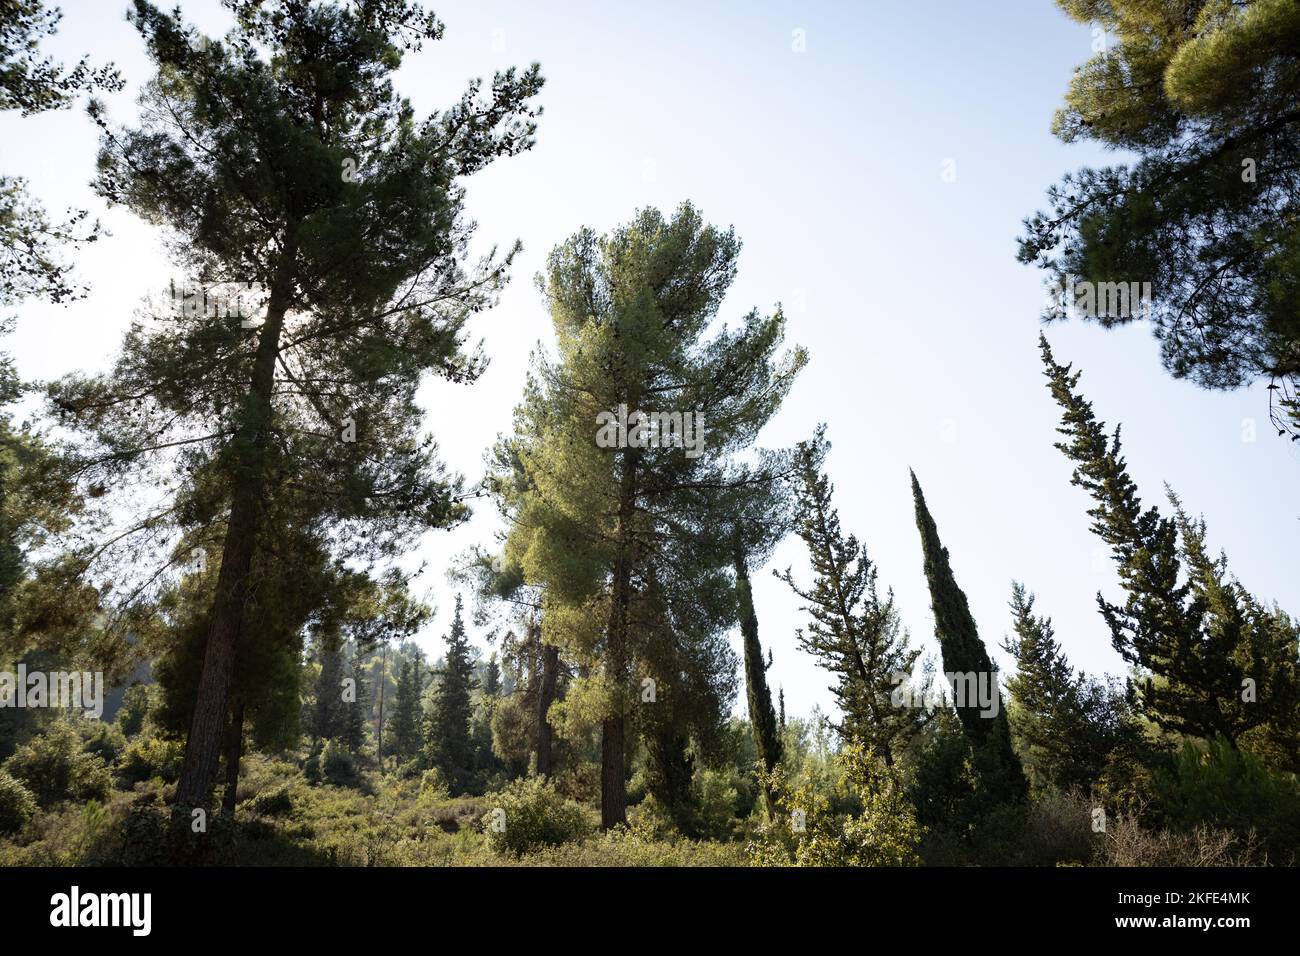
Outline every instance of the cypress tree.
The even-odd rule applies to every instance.
[[[343,694],[343,656],[340,650],[323,648],[320,654],[320,670],[316,683],[313,729],[314,735],[324,741],[341,737],[345,729]]]
[[[1059,431],[1066,439],[1055,446],[1076,464],[1071,481],[1093,497],[1092,530],[1111,548],[1126,599],[1121,606],[1096,595],[1100,611],[1109,628],[1113,646],[1137,673],[1130,683],[1140,713],[1167,731],[1210,739],[1219,734],[1235,749],[1247,738],[1284,767],[1296,767],[1300,733],[1300,626],[1279,608],[1265,606],[1228,574],[1226,557],[1212,558],[1205,545],[1205,522],[1189,518],[1171,491],[1172,516],[1163,515],[1155,506],[1144,508],[1123,456],[1118,426],[1111,436],[1076,387],[1082,374],[1056,362],[1044,335],[1039,340],[1049,389],[1063,411]]]
[[[947,549],[943,546],[916,476],[912,472],[911,477],[917,525],[921,537],[925,571],[935,618],[935,634],[940,646],[944,672],[980,681],[991,696],[990,705],[996,704],[996,714],[988,715],[979,700],[971,700],[969,692],[956,702],[956,712],[972,748],[976,769],[986,794],[996,802],[1017,802],[1027,795],[1027,784],[1020,761],[1013,749],[1008,719],[997,683],[997,673],[980,638],[965,595],[956,582],[951,568]]]
[[[353,659],[350,670],[355,689],[355,700],[346,703],[344,717],[342,739],[354,754],[359,754],[364,746],[366,735],[366,719],[369,712],[369,698],[363,672],[362,659],[358,656]]]
[[[737,600],[744,651],[744,662],[749,716],[756,748],[766,770],[770,772],[780,762],[783,749],[776,715],[766,677],[768,666],[764,661],[758,633],[758,623],[752,600],[752,592],[744,555],[738,549],[735,562]],[[773,809],[769,803],[769,813]]]

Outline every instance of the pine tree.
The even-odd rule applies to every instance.
[[[462,352],[464,322],[492,303],[511,258],[490,257],[470,276],[462,267],[472,226],[463,219],[461,178],[532,145],[538,70],[500,72],[484,96],[477,80],[457,105],[420,123],[390,81],[405,52],[442,36],[438,20],[402,0],[370,0],[361,4],[230,1],[236,24],[223,40],[206,41],[175,15],[138,0],[130,16],[157,70],[138,129],[114,130],[97,110],[102,132],[97,191],[174,234],[173,246],[205,305],[232,282],[249,293],[229,310],[200,308],[132,328],[111,376],[68,380],[50,390],[56,409],[85,436],[81,475],[86,484],[111,489],[127,478],[163,476],[163,505],[139,518],[134,533],[174,530],[216,538],[220,560],[205,653],[176,801],[178,809],[204,805],[217,767],[241,633],[259,539],[287,527],[309,527],[340,562],[371,567],[400,551],[416,534],[457,521],[466,511],[456,500],[459,480],[443,475],[414,397],[427,371],[468,382],[481,370],[481,356]],[[134,569],[144,583],[156,576],[158,565],[142,561]]]
[[[472,654],[462,617],[462,600],[457,594],[452,627],[447,639],[448,649],[440,672],[436,696],[428,718],[426,763],[440,772],[451,793],[456,794],[464,792],[470,787],[475,769],[473,762],[474,750],[471,739],[472,693],[475,686]]]
[[[963,688],[954,687],[956,712],[972,748],[975,766],[985,795],[995,802],[1018,802],[1027,794],[1027,784],[1021,764],[1013,749],[1008,720],[997,682],[997,673],[980,638],[965,595],[956,583],[950,564],[947,549],[943,547],[916,476],[911,475],[918,530],[921,536],[925,570],[935,619],[935,634],[940,646],[944,673],[966,682]],[[990,706],[985,707],[977,697],[986,695]],[[980,694],[971,693],[977,687]]]
[[[93,69],[84,57],[70,70],[38,52],[41,40],[55,34],[63,13],[58,7],[47,7],[39,0],[6,0],[0,11],[0,111],[19,110],[24,117],[68,107],[80,93],[98,90],[115,91],[124,86],[119,73],[110,65]],[[44,209],[28,195],[24,179],[0,175],[0,305],[8,305],[33,295],[59,303],[86,294],[70,281],[71,266],[60,258],[62,244],[78,245],[97,240],[101,233],[98,222],[83,230],[87,213],[80,210],[58,225],[50,223]]]
[[[724,632],[735,623],[732,541],[717,531],[734,521],[728,490],[772,477],[739,466],[732,456],[752,445],[760,428],[774,414],[805,359],[801,350],[774,362],[783,335],[784,317],[749,314],[739,329],[722,328],[704,339],[733,276],[739,247],[733,233],[707,226],[693,208],[684,204],[670,220],[651,208],[604,239],[585,229],[552,252],[543,284],[557,336],[558,360],[539,355],[515,424],[515,449],[532,488],[517,516],[507,555],[543,590],[545,643],[558,645],[578,674],[569,686],[563,710],[583,722],[600,715],[602,827],[625,823],[629,729],[687,729],[697,741],[719,734],[735,690],[734,663]],[[652,706],[641,706],[647,679],[660,689]]]
[[[1106,283],[1148,282],[1152,308],[1108,309],[1094,317],[1106,327],[1148,317],[1161,343],[1164,366],[1177,377],[1189,376],[1207,387],[1232,388],[1261,375],[1296,382],[1300,374],[1300,238],[1294,224],[1300,211],[1300,168],[1292,161],[1300,145],[1300,64],[1294,54],[1300,39],[1300,7],[1291,0],[1057,0],[1073,20],[1094,26],[1094,56],[1075,71],[1052,131],[1066,143],[1087,139],[1135,158],[1131,162],[1071,173],[1048,192],[1051,209],[1028,218],[1018,257],[1050,271],[1059,298],[1070,304],[1069,281],[1091,283],[1100,298]],[[1284,424],[1283,409],[1273,408],[1276,423]],[[1055,303],[1048,317],[1060,317],[1061,302]]]
[[[1204,521],[1190,519],[1171,492],[1172,518],[1153,507],[1144,508],[1121,451],[1119,427],[1111,436],[1077,389],[1081,374],[1055,362],[1046,337],[1039,338],[1049,389],[1063,411],[1059,432],[1067,439],[1055,445],[1076,465],[1071,480],[1093,497],[1092,530],[1111,548],[1126,599],[1120,606],[1097,594],[1098,604],[1116,650],[1138,673],[1131,683],[1139,712],[1167,731],[1209,739],[1219,734],[1235,749],[1247,739],[1289,768],[1300,760],[1291,743],[1300,739],[1300,626],[1277,607],[1265,607],[1228,574],[1226,557],[1212,558],[1206,550]]]
[[[891,768],[899,752],[920,729],[927,715],[923,707],[898,706],[894,694],[902,681],[909,680],[920,651],[910,649],[890,591],[882,599],[877,586],[878,570],[856,537],[842,533],[838,514],[832,504],[833,486],[822,470],[829,446],[820,427],[812,440],[801,444],[796,452],[796,528],[807,548],[814,578],[811,588],[800,588],[788,569],[779,575],[805,603],[812,622],[796,634],[799,645],[837,679],[831,690],[844,717],[837,729],[844,739],[861,741]]]

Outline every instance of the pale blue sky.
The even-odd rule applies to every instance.
[[[843,524],[865,541],[914,638],[935,647],[906,469],[915,468],[986,643],[1000,661],[1012,577],[1033,589],[1075,664],[1094,672],[1121,670],[1094,602],[1099,588],[1115,596],[1115,575],[1088,531],[1087,498],[1069,485],[1070,465],[1053,447],[1058,413],[1044,387],[1036,346],[1042,277],[1013,258],[1021,219],[1042,205],[1045,188],[1067,170],[1106,159],[1095,148],[1057,143],[1048,127],[1073,67],[1091,54],[1091,31],[1067,20],[1049,0],[870,3],[515,3],[478,1],[436,4],[448,36],[407,61],[397,81],[421,114],[450,103],[470,76],[540,60],[547,80],[537,147],[468,181],[468,207],[484,244],[522,239],[526,250],[499,308],[476,321],[492,366],[473,387],[428,386],[429,425],[450,464],[474,482],[482,473],[482,452],[509,423],[533,345],[550,340],[550,325],[531,280],[550,248],[583,225],[606,231],[646,204],[668,209],[690,198],[711,222],[734,226],[746,245],[724,319],[785,303],[791,340],[809,348],[812,362],[764,437],[767,445],[792,444],[826,420],[834,449],[828,463]],[[1105,421],[1122,421],[1129,465],[1148,501],[1160,498],[1166,480],[1209,521],[1210,540],[1254,593],[1298,612],[1297,452],[1268,431],[1264,389],[1210,394],[1164,374],[1147,328],[1116,331],[1069,323],[1048,330],[1057,357],[1084,368],[1083,388]],[[107,365],[137,302],[173,275],[154,233],[120,209],[105,214],[87,186],[93,171],[95,128],[79,110],[30,118],[0,116],[0,170],[23,175],[50,209],[91,208],[114,232],[77,259],[94,294],[70,307],[24,304],[10,346],[24,375],[38,379]],[[127,122],[148,67],[119,0],[72,0],[49,51],[69,61],[85,53],[119,64],[129,88],[109,100],[112,119]],[[769,679],[784,687],[791,714],[828,703],[827,678],[795,645],[799,601],[765,570],[755,575],[761,637],[776,655]],[[456,532],[431,535],[418,556],[431,562],[438,617],[420,641],[440,655],[452,603],[440,570],[472,543],[489,541],[496,522],[490,506]],[[224,32],[225,14],[216,2],[183,0],[181,8],[209,33]],[[792,538],[772,563],[807,577],[803,545]],[[1242,441],[1245,419],[1257,422],[1258,440]],[[947,159],[955,161],[956,183],[940,178]],[[806,31],[806,51],[791,49],[796,29]]]

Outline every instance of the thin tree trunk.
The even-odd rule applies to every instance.
[[[236,692],[236,699],[233,706],[231,719],[227,732],[226,747],[226,786],[222,804],[223,813],[233,818],[237,803],[237,792],[243,748],[244,704],[241,696]]]
[[[559,664],[559,649],[551,645],[542,644],[542,666],[538,698],[537,725],[537,773],[544,777],[550,777],[553,769],[553,730],[548,720],[547,714],[550,706],[555,698]]]
[[[629,533],[633,515],[636,469],[636,459],[629,453],[625,462],[621,485],[618,535],[619,539],[619,552],[614,564],[610,614],[605,655],[606,676],[615,689],[615,712],[607,716],[602,725],[601,780],[601,828],[607,830],[626,822],[625,760],[625,709],[624,698],[628,676],[627,629],[631,582]]]
[[[233,450],[235,462],[231,507],[198,690],[175,800],[177,808],[207,808],[218,767],[228,712],[228,700],[256,540],[258,534],[264,490],[264,458],[272,416],[272,394],[279,339],[289,301],[289,282],[283,279],[274,284],[258,343],[251,384]]]
[[[380,772],[382,773],[384,757],[383,746],[384,702],[386,678],[386,665],[387,645],[385,641],[381,654],[381,671],[379,681],[377,740],[377,759]]]

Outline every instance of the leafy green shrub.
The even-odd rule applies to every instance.
[[[754,800],[747,781],[733,768],[714,770],[706,768],[698,772],[692,781],[698,817],[696,829],[700,838],[724,841],[731,838],[743,803],[748,803],[751,808]]]
[[[1158,810],[1151,817],[1163,825],[1190,833],[1197,826],[1222,827],[1244,838],[1253,831],[1275,864],[1291,865],[1300,857],[1300,784],[1294,774],[1271,770],[1252,754],[1234,749],[1222,738],[1202,747],[1186,741],[1169,769],[1156,774],[1155,787]]]
[[[325,782],[338,786],[352,786],[359,782],[360,776],[353,757],[346,745],[337,740],[328,740],[320,754],[320,775]]]
[[[776,819],[767,824],[750,847],[751,862],[757,865],[833,866],[909,866],[921,863],[918,848],[926,830],[918,824],[912,807],[905,798],[895,773],[862,744],[853,740],[836,757],[844,776],[844,786],[862,807],[857,814],[836,813],[831,798],[808,779],[798,786],[789,785],[780,766],[770,773],[762,772],[762,783],[770,788],[778,810]]]
[[[83,750],[99,757],[110,766],[116,763],[126,746],[126,737],[117,725],[96,720],[82,720],[80,724]]]
[[[173,782],[179,779],[184,756],[183,748],[179,741],[169,741],[155,736],[133,741],[127,746],[118,765],[118,773],[126,783],[135,783],[158,777],[167,782]]]
[[[132,737],[140,733],[153,708],[153,695],[150,686],[136,683],[129,687],[124,693],[122,704],[115,719],[117,725],[125,736]]]
[[[54,723],[42,734],[35,737],[19,748],[4,764],[4,769],[21,781],[43,807],[64,799],[103,799],[111,789],[112,779],[107,765],[97,756],[83,751],[80,735],[70,722],[60,720]]]
[[[278,817],[285,817],[292,816],[295,809],[294,799],[290,787],[283,785],[260,794],[251,801],[250,806],[253,812],[261,816]]]
[[[496,805],[483,816],[481,821],[487,834],[489,844],[494,851],[521,854],[539,846],[556,845],[580,839],[588,833],[588,822],[581,806],[562,797],[544,778],[536,776],[515,781],[496,796]]]
[[[4,770],[0,770],[0,833],[12,833],[22,828],[36,812],[37,806],[34,796],[21,782]]]

